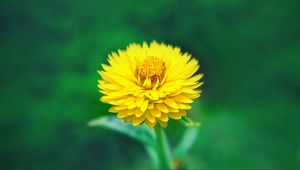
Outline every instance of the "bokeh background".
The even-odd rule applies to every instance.
[[[123,135],[101,128],[87,126],[87,121],[107,114],[108,105],[99,102],[100,95],[97,90],[98,71],[101,63],[105,63],[107,55],[112,51],[125,48],[129,43],[155,40],[179,46],[200,60],[201,67],[200,72],[205,73],[202,97],[194,106],[192,118],[202,123],[201,130],[196,142],[187,159],[190,168],[300,168],[300,22],[300,2],[296,0],[216,0],[158,1],[124,0],[102,1],[92,0],[84,1],[66,0],[24,1],[0,1],[0,76],[1,80],[0,121],[0,168],[82,168],[135,168],[150,167],[150,160],[141,144]],[[175,146],[184,128],[181,124],[172,121],[167,131],[172,146]]]

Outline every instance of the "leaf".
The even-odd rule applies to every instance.
[[[149,156],[152,161],[154,167],[156,170],[159,166],[159,160],[160,162],[158,154],[155,148],[156,147],[145,145],[144,146]]]
[[[119,119],[114,116],[105,116],[90,121],[88,124],[90,126],[98,126],[112,130],[126,135],[143,143],[147,145],[154,146],[155,144],[155,135],[154,130],[149,128],[145,125],[135,126],[135,127],[130,124],[125,122],[120,119]]]
[[[130,124],[131,123],[126,123],[120,119],[117,118],[113,116],[104,116],[106,117],[101,117],[90,121],[88,124],[90,126],[97,126],[112,130],[123,134],[143,143],[146,150],[149,156],[152,161],[155,168],[157,168],[159,163],[157,152],[155,149],[156,139],[154,130],[149,128],[145,125],[135,126],[135,127]]]
[[[196,128],[200,126],[200,122],[196,122],[191,119],[188,117],[182,117],[182,119],[180,121],[182,124],[189,128]]]
[[[174,153],[176,158],[179,159],[180,159],[184,158],[187,154],[189,150],[190,150],[196,139],[199,131],[199,128],[187,128],[182,138],[182,139],[176,148]]]

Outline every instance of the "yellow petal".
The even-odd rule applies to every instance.
[[[147,120],[145,121],[148,127],[153,128],[154,128],[157,123],[157,121],[156,121],[153,123]]]
[[[152,90],[154,91],[151,91],[150,95],[151,93],[151,99],[154,100],[158,100],[159,99],[159,95],[157,91],[156,90]]]
[[[136,103],[135,102],[131,104],[126,108],[131,109],[132,109],[136,107]]]
[[[112,105],[123,105],[124,101],[124,99],[108,99],[107,102],[108,103]]]
[[[135,114],[136,110],[137,109],[128,109],[127,111],[127,115],[131,116]]]
[[[147,119],[148,120],[152,123],[156,122],[155,121],[155,119],[152,114],[148,111],[145,113],[145,115]]]
[[[137,107],[140,107],[143,103],[144,97],[140,97],[136,99],[136,103]]]
[[[113,108],[117,106],[113,106],[109,108],[109,112],[115,113],[119,112]]]
[[[188,86],[189,88],[194,89],[195,89],[201,86],[204,82],[199,82],[201,83],[198,83],[194,85]]]
[[[102,89],[110,90],[115,91],[116,90],[120,90],[121,87],[122,89],[122,87],[115,84],[101,83],[101,85],[100,83],[98,87]]]
[[[186,116],[187,114],[187,112],[183,110],[182,110],[178,113],[182,116]]]
[[[167,115],[168,114],[163,113],[160,115],[162,116],[157,118],[163,122],[167,122],[169,119]]]
[[[168,116],[173,119],[178,119],[176,120],[181,119],[182,115],[181,116],[180,112],[174,113],[175,112],[171,112],[167,114],[169,115]]]
[[[195,99],[201,96],[200,94],[184,94],[184,96],[186,96],[191,99]]]
[[[192,94],[196,94],[202,92],[199,90],[194,90],[190,88],[186,87],[187,88],[183,88],[182,91],[183,93]]]
[[[136,98],[134,97],[130,97],[126,98],[126,99],[124,103],[124,105],[130,105],[135,102]]]
[[[158,110],[164,113],[168,113],[169,111],[167,107],[166,108],[165,104],[161,103],[156,103],[155,105]]]
[[[140,109],[136,109],[134,114],[135,114],[136,117],[140,117],[144,114],[143,113]]]
[[[135,116],[130,116],[123,118],[124,120],[124,122],[131,122],[133,117]]]
[[[145,116],[144,115],[140,117],[133,117],[132,120],[132,124],[133,126],[137,126],[141,124],[145,119]]]
[[[141,111],[144,112],[146,111],[148,104],[149,101],[147,100],[145,101],[144,101],[140,108]]]
[[[154,103],[149,103],[148,105],[148,109],[153,109],[154,107]]]
[[[178,109],[178,107],[175,101],[170,98],[166,98],[165,100],[164,98],[164,103],[171,107],[175,109]]]
[[[190,103],[194,102],[190,99],[182,95],[178,95],[172,98],[172,99],[176,101],[176,102],[185,103]]]
[[[169,112],[179,112],[179,110],[177,109],[173,109],[175,108],[168,107]]]
[[[187,81],[194,82],[196,82],[200,80],[203,76],[203,74],[199,74],[197,75],[196,75],[188,79]]]
[[[115,91],[114,92],[110,92],[110,93],[106,95],[108,96],[104,96],[108,99],[117,99],[126,97],[127,94],[128,96],[128,92],[126,91]]]
[[[166,128],[167,126],[167,122],[158,121],[158,123],[159,123],[161,127]]]
[[[157,100],[155,101],[153,102],[155,103],[163,103],[163,100]]]
[[[127,110],[121,110],[123,111],[119,111],[117,115],[118,118],[124,118],[128,116],[127,114]]]
[[[127,109],[127,106],[121,105],[119,105],[113,108],[118,111],[122,110]]]
[[[178,103],[179,108],[182,109],[186,110],[191,109],[191,105],[180,103]]]
[[[149,88],[151,87],[151,79],[150,78],[146,78],[146,79],[143,84],[144,87]]]
[[[154,106],[154,108],[149,110],[151,114],[155,117],[160,117],[161,116],[161,112],[156,108]]]

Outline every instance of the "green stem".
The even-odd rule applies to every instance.
[[[158,155],[159,161],[159,168],[162,169],[172,169],[172,161],[169,144],[168,143],[167,138],[165,134],[163,129],[159,126],[157,126],[155,127],[156,141],[157,141],[156,146],[156,150]]]

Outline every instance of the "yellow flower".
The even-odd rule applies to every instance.
[[[104,71],[98,71],[102,78],[99,82],[98,86],[100,92],[104,94],[100,100],[103,102],[113,105],[109,110],[109,112],[117,113],[117,117],[125,120],[125,122],[130,122],[135,126],[145,123],[152,128],[158,123],[163,127],[167,127],[168,119],[180,119],[187,114],[187,110],[191,109],[191,104],[193,100],[199,97],[202,91],[196,89],[203,84],[199,81],[203,75],[201,74],[194,75],[199,68],[198,61],[192,57],[187,53],[182,53],[178,47],[172,47],[171,45],[159,44],[154,41],[149,46],[146,42],[142,45],[134,44],[130,44],[126,50],[118,50],[118,53],[113,52],[108,58],[109,65],[102,64]]]

